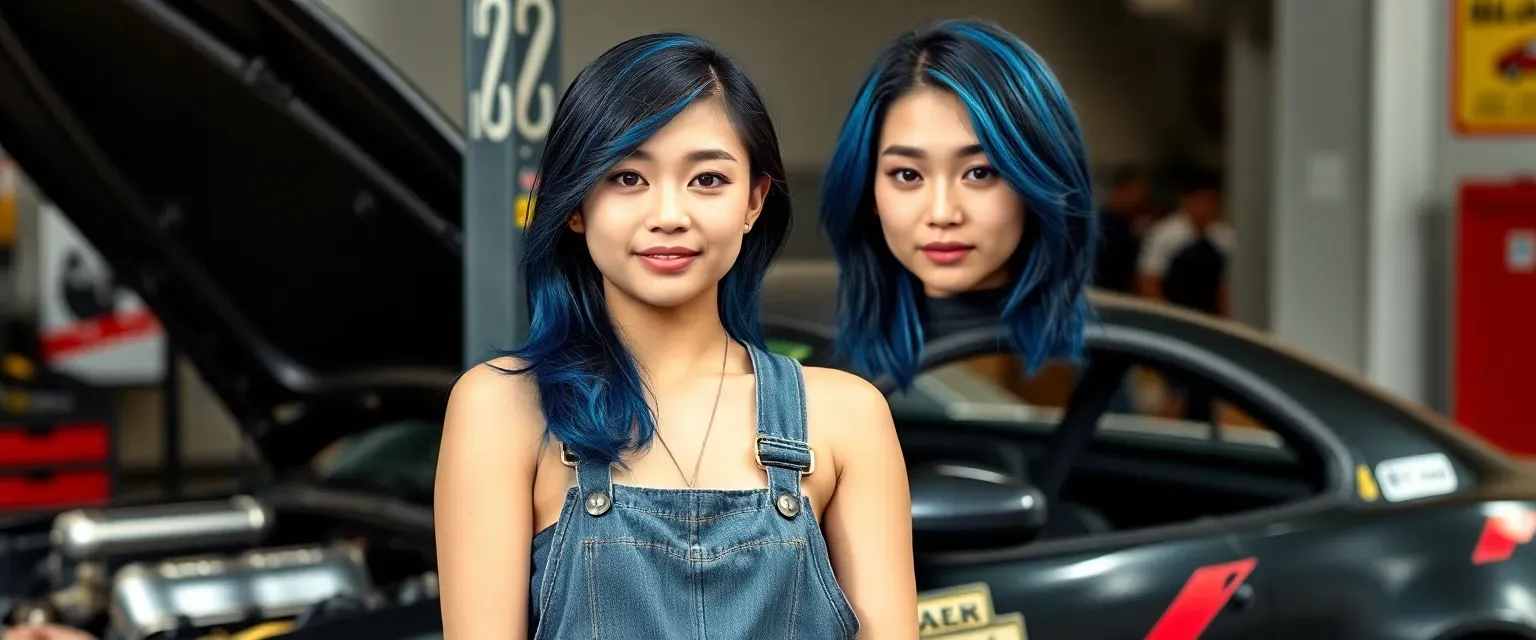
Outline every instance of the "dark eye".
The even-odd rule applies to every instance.
[[[718,188],[723,186],[728,183],[722,175],[714,173],[706,173],[698,176],[693,180],[698,187],[709,189]]]
[[[895,169],[889,173],[899,183],[917,182],[921,177],[916,171],[904,168],[902,169]]]
[[[631,171],[625,171],[614,175],[612,179],[620,186],[629,187],[641,186],[645,182],[640,175]]]
[[[980,181],[990,179],[996,175],[995,170],[990,167],[976,167],[969,170],[966,175],[967,179]]]

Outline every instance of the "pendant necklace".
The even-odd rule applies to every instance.
[[[684,482],[690,489],[694,487],[699,473],[703,455],[713,424],[723,388],[724,373],[729,351],[729,341],[731,336],[727,333],[716,396],[714,402],[695,466],[692,478],[685,474],[682,468],[666,443],[659,429],[654,432],[658,440],[678,471]]]

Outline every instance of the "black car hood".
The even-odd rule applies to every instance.
[[[21,0],[0,2],[0,143],[158,315],[176,349],[187,355],[275,467],[295,467],[344,434],[385,421],[440,416],[448,387],[460,368],[462,328],[460,209],[463,141],[454,126],[317,0]]]

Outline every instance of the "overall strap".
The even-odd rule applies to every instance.
[[[576,468],[580,496],[584,499],[588,498],[596,491],[611,499],[612,491],[611,466],[578,458],[575,454],[568,452],[562,443],[560,452],[562,463]]]
[[[799,497],[801,476],[810,474],[815,469],[814,454],[808,445],[804,382],[800,363],[790,358],[749,346],[756,380],[757,434],[757,461],[767,471],[769,487],[774,496],[786,494]]]

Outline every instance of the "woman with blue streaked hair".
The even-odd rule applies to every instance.
[[[728,56],[693,36],[660,34],[631,39],[602,54],[578,75],[558,104],[540,167],[541,182],[523,252],[532,328],[525,346],[464,373],[449,397],[437,477],[435,515],[444,625],[446,638],[833,638],[917,638],[909,495],[903,460],[886,400],[871,384],[851,374],[806,366],[767,351],[757,317],[761,280],[789,233],[790,207],[775,129],[754,84]]]
[[[1077,119],[1063,90],[1046,64],[1018,38],[989,22],[944,19],[903,35],[885,47],[865,80],[841,130],[823,185],[821,220],[830,237],[840,267],[838,353],[867,377],[890,380],[905,390],[917,376],[925,339],[983,320],[1000,325],[1030,371],[1054,359],[1079,354],[1090,309],[1085,295],[1092,273],[1097,236],[1087,158]]]

